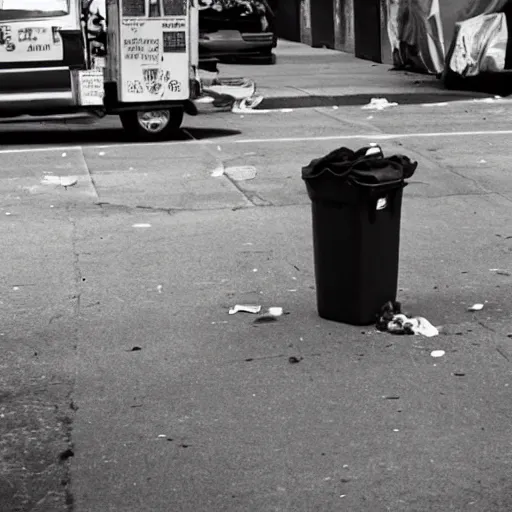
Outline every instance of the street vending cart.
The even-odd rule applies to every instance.
[[[193,100],[199,96],[201,87],[198,75],[198,23],[197,10],[191,0],[0,0],[0,117],[49,116],[85,113],[99,117],[112,114],[119,115],[126,132],[135,139],[155,140],[168,138],[180,127],[184,113],[197,114]]]

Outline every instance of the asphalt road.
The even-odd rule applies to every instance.
[[[326,511],[508,511],[512,509],[510,423],[512,341],[511,300],[512,246],[511,103],[503,101],[399,106],[376,112],[355,107],[310,109],[241,115],[221,113],[186,119],[180,140],[158,144],[126,144],[116,120],[82,127],[14,125],[0,127],[2,259],[2,351],[0,427],[2,510],[99,512]],[[403,153],[420,163],[405,192],[402,216],[399,298],[410,312],[424,316],[442,329],[439,338],[399,337],[319,319],[316,313],[310,206],[299,170],[312,159],[340,146],[356,148],[371,142],[380,143],[386,154]],[[229,307],[240,302],[283,307],[288,314],[271,324],[254,324],[251,314],[227,315]],[[254,179],[238,181],[241,166],[256,174]],[[486,305],[480,313],[466,311],[474,302]],[[431,350],[445,350],[445,357],[431,358]]]

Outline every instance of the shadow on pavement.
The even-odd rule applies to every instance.
[[[122,128],[82,127],[71,125],[62,126],[46,124],[35,127],[29,123],[22,125],[18,123],[14,126],[7,124],[0,124],[0,147],[27,145],[35,146],[42,145],[67,145],[71,144],[86,145],[107,144],[111,143],[118,144],[128,143],[139,144],[130,140]],[[206,128],[185,128],[179,131],[171,141],[181,141],[198,140],[232,136],[240,134],[239,130]]]
[[[372,98],[379,97],[384,97],[390,102],[395,102],[401,105],[407,105],[464,101],[475,99],[482,99],[492,97],[489,93],[479,92],[444,91],[446,92],[422,93],[393,93],[342,95],[318,95],[291,97],[272,97],[264,98],[256,109],[305,108],[309,108],[339,106],[363,106],[369,104]]]

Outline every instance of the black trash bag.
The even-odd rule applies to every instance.
[[[417,168],[417,162],[413,162],[407,157],[403,155],[396,155],[385,158],[380,146],[368,146],[355,151],[345,147],[338,148],[322,158],[315,159],[302,169],[302,179],[307,180],[320,177],[324,171],[358,185],[368,185],[373,186],[395,182],[400,182],[411,177]]]
[[[312,160],[309,165],[302,168],[302,178],[305,179],[315,178],[327,171],[337,176],[344,176],[349,172],[352,165],[356,162],[365,158],[376,158],[376,154],[383,156],[380,147],[376,146],[372,146],[362,148],[355,152],[345,147],[338,148],[327,155],[323,157]]]

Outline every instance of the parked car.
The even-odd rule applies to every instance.
[[[214,58],[221,60],[231,60],[235,58],[250,58],[260,63],[271,64],[275,63],[275,56],[273,50],[277,44],[277,38],[275,28],[275,16],[267,1],[253,0],[201,0],[199,15],[199,54],[202,61]]]

